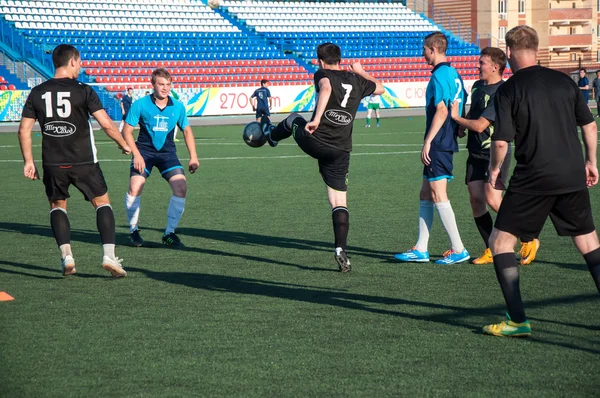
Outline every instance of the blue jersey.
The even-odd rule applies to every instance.
[[[155,99],[153,95],[147,95],[135,101],[131,107],[127,116],[125,122],[134,127],[139,123],[140,131],[136,144],[140,148],[148,151],[165,152],[176,152],[176,147],[174,141],[174,132],[176,125],[182,130],[189,126],[185,108],[183,104],[169,96],[167,106],[161,110],[155,103]]]
[[[269,89],[265,87],[261,87],[255,91],[251,97],[252,98],[256,97],[257,99],[257,104],[256,108],[259,109],[269,109],[269,107],[268,98],[272,96],[271,95]]]
[[[459,126],[451,117],[451,105],[456,99],[460,102],[458,111],[459,115],[463,114],[464,105],[466,98],[463,82],[457,71],[448,63],[444,62],[435,66],[432,72],[432,76],[427,87],[426,94],[426,135],[429,131],[436,111],[436,105],[443,101],[448,108],[448,114],[444,123],[435,137],[431,145],[431,150],[438,151],[445,151],[458,152],[457,136]]]
[[[131,96],[130,96],[126,94],[126,95],[123,96],[121,102],[123,104],[123,108],[126,115],[128,113],[131,107],[133,101]]]

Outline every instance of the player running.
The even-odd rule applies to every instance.
[[[274,147],[283,139],[293,136],[299,146],[305,153],[318,160],[319,170],[326,185],[328,197],[331,206],[335,241],[335,258],[341,272],[349,272],[351,265],[346,253],[349,224],[349,212],[347,206],[347,189],[350,154],[352,147],[352,129],[355,116],[362,98],[373,93],[382,94],[385,90],[383,85],[365,71],[359,62],[353,63],[351,72],[342,70],[340,64],[342,58],[340,47],[332,43],[325,43],[317,46],[317,56],[320,68],[314,75],[315,89],[318,96],[315,109],[309,122],[300,115],[294,112],[275,127],[271,125],[267,117],[262,118],[261,125],[268,138],[269,145]]]
[[[54,77],[32,89],[25,103],[19,128],[19,140],[25,164],[24,169],[25,177],[34,180],[39,178],[32,153],[31,131],[37,119],[42,132],[42,156],[43,178],[46,194],[50,203],[50,222],[54,236],[61,252],[61,265],[63,275],[76,274],[75,263],[70,241],[70,225],[67,213],[67,200],[70,196],[68,190],[73,184],[95,208],[97,225],[103,247],[102,267],[116,277],[123,277],[127,275],[121,264],[123,260],[115,256],[115,219],[108,195],[108,190],[102,171],[99,166],[92,127],[89,121],[90,114],[95,118],[107,135],[121,147],[124,153],[130,153],[130,149],[105,111],[98,96],[91,87],[76,80],[79,75],[81,64],[80,53],[74,46],[62,44],[53,49],[52,58],[55,69]]]
[[[184,210],[187,190],[187,184],[183,168],[177,156],[173,136],[176,125],[183,131],[186,145],[190,155],[188,166],[190,173],[194,173],[199,166],[193,133],[188,121],[184,105],[169,96],[172,82],[171,75],[166,69],[158,68],[151,74],[151,81],[154,89],[153,93],[136,100],[129,111],[123,131],[124,136],[133,153],[133,160],[130,167],[130,183],[125,202],[130,228],[130,241],[133,246],[140,247],[144,242],[140,235],[138,225],[140,209],[140,198],[146,180],[151,174],[153,167],[157,168],[161,175],[170,185],[173,193],[167,211],[167,225],[161,241],[167,246],[181,247],[182,243],[175,232]],[[138,139],[134,142],[133,129],[139,123],[140,129]]]

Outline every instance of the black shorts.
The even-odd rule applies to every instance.
[[[102,172],[98,163],[73,166],[43,166],[43,182],[45,186],[45,190],[49,201],[64,200],[70,197],[68,190],[70,185],[74,185],[84,196],[85,200],[89,201],[97,197],[102,196],[108,192],[107,186]]]
[[[586,188],[579,191],[563,194],[546,196],[525,194],[508,191],[505,195],[496,218],[495,227],[500,230],[511,233],[516,236],[538,236],[546,220],[549,215],[559,236],[577,236],[590,233],[595,230],[590,203],[589,193]]]
[[[270,112],[268,108],[260,107],[256,109],[256,118],[258,119],[262,117],[263,115],[268,116],[270,116]]]
[[[465,184],[475,181],[480,181],[489,182],[489,165],[490,159],[483,156],[474,156],[470,153],[466,163],[466,169]],[[510,169],[511,157],[508,153],[500,168],[500,175],[503,180],[507,182],[508,180]]]
[[[319,170],[326,185],[331,188],[340,191],[347,191],[349,165],[350,159],[350,153],[326,144],[320,141],[311,134],[308,133],[305,129],[307,122],[303,117],[297,117],[292,123],[292,130],[294,138],[301,149],[310,156],[318,160]]]

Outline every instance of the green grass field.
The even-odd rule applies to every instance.
[[[381,128],[363,128],[364,120],[357,121],[350,172],[349,201],[351,224],[349,243],[353,272],[340,275],[334,260],[330,210],[316,163],[289,141],[275,148],[249,148],[241,141],[241,126],[195,127],[201,165],[198,174],[189,176],[188,200],[178,233],[186,247],[180,251],[161,247],[160,239],[165,225],[170,188],[155,172],[147,183],[142,199],[140,228],[147,245],[142,248],[127,247],[127,221],[123,203],[128,181],[129,160],[99,131],[96,135],[101,163],[110,191],[117,222],[118,255],[124,258],[129,277],[113,281],[100,266],[102,253],[92,208],[73,187],[68,208],[78,275],[61,277],[59,252],[52,237],[43,183],[24,179],[16,134],[0,134],[0,166],[3,172],[0,193],[0,289],[16,298],[0,304],[0,397],[175,397],[190,396],[267,397],[500,396],[597,396],[600,390],[600,299],[583,261],[569,239],[558,237],[549,221],[540,238],[542,245],[535,263],[522,269],[522,291],[534,335],[527,340],[482,336],[481,325],[501,320],[505,308],[492,266],[394,263],[392,254],[410,248],[416,240],[422,166],[419,159],[424,118],[383,119]],[[474,256],[485,249],[472,219],[464,177],[466,153],[463,149],[455,157],[455,181],[449,185],[449,194],[465,246]],[[448,238],[436,214],[429,251],[436,259],[449,247]],[[590,191],[594,209],[600,209],[598,187]],[[33,137],[39,167],[41,137]],[[188,158],[184,144],[179,143],[179,156]]]

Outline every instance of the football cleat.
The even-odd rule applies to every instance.
[[[178,236],[173,232],[170,233],[162,237],[162,243],[167,246],[177,248],[183,247],[183,245],[180,240]]]
[[[435,261],[435,264],[454,264],[463,262],[469,260],[470,256],[467,250],[463,248],[463,251],[458,253],[451,250],[447,250],[443,255],[443,258]]]
[[[76,273],[75,264],[74,258],[70,255],[67,255],[61,262],[61,267],[63,276],[71,275]]]
[[[277,146],[278,142],[271,139],[270,135],[271,131],[276,127],[271,124],[271,123],[270,119],[265,115],[263,115],[260,122],[261,130],[266,137],[267,137],[267,141],[270,146],[273,147]]]
[[[370,124],[366,124],[365,126],[366,128],[370,128],[371,127]]]
[[[486,248],[484,252],[481,257],[475,259],[471,262],[474,264],[480,265],[481,264],[488,264],[493,263],[493,257],[490,248]]]
[[[489,335],[511,337],[529,337],[531,334],[531,326],[529,321],[527,320],[521,323],[516,323],[512,321],[507,312],[506,316],[506,320],[496,324],[487,325],[483,327],[483,333]]]
[[[137,228],[136,230],[132,232],[129,236],[130,241],[131,245],[135,247],[139,247],[143,246],[144,242],[140,235],[139,231]]]
[[[123,259],[116,257],[113,259],[107,256],[103,256],[102,266],[106,271],[110,272],[112,276],[116,278],[123,277],[127,276],[127,272],[123,269],[122,264]]]
[[[394,254],[394,258],[402,262],[430,262],[428,251],[422,252],[418,251],[415,246],[412,249],[406,252],[399,254]]]
[[[529,242],[521,242],[522,245],[519,253],[521,257],[520,262],[521,265],[527,265],[534,261],[536,257],[537,252],[540,246],[540,242],[538,239],[534,239]]]
[[[337,264],[338,262],[339,271],[344,273],[346,272],[350,272],[351,268],[351,264],[349,259],[346,253],[342,248],[338,247],[335,251],[335,257]]]
[[[376,127],[380,127],[380,123],[378,123],[380,122],[376,123]]]

